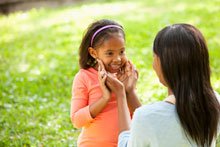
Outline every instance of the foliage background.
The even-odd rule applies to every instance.
[[[126,49],[127,55],[133,62],[139,71],[140,76],[137,87],[139,96],[143,104],[149,103],[163,99],[166,95],[166,89],[160,85],[152,68],[152,46],[153,40],[157,32],[166,25],[183,22],[193,24],[201,30],[206,38],[209,49],[212,74],[212,82],[213,88],[220,93],[220,44],[219,40],[220,36],[219,32],[220,20],[220,0],[193,0],[185,0],[181,1],[175,0],[139,0],[133,1],[129,0],[125,1],[107,0],[104,1],[98,0],[52,9],[47,8],[35,9],[25,12],[19,12],[13,13],[7,16],[0,15],[0,116],[0,146],[76,146],[77,137],[80,131],[75,129],[70,122],[70,112],[71,88],[73,77],[79,69],[78,62],[78,48],[84,31],[89,24],[94,21],[103,18],[112,19],[120,23],[125,29],[126,35]],[[220,147],[220,143],[216,146]]]

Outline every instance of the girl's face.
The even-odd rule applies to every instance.
[[[153,68],[155,71],[159,79],[159,80],[163,85],[167,87],[167,85],[165,81],[163,76],[161,66],[160,59],[154,52],[153,59]]]
[[[89,48],[89,51],[92,57],[95,58],[100,59],[103,63],[105,67],[106,71],[107,71],[111,73],[115,73],[119,72],[121,68],[127,61],[127,59],[125,53],[125,42],[123,36],[119,33],[115,33],[117,34],[114,34],[108,39],[104,41],[102,45],[98,48],[97,49]]]

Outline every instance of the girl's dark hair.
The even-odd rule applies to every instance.
[[[88,49],[90,47],[91,47],[91,39],[94,33],[99,29],[105,26],[110,25],[116,25],[122,28],[122,29],[114,27],[106,29],[103,30],[96,35],[93,41],[93,45],[92,46],[94,48],[98,48],[101,44],[102,46],[103,41],[109,38],[114,34],[112,33],[121,33],[125,40],[125,35],[123,29],[123,27],[117,23],[111,20],[103,19],[95,22],[94,22],[87,28],[86,32],[83,37],[79,49],[79,62],[80,68],[86,69],[92,66],[90,63],[93,63],[95,59],[89,54]]]
[[[175,25],[168,26],[161,30],[157,35],[154,41],[153,49],[155,54],[160,58],[161,66],[163,75],[167,85],[172,91],[176,98],[176,108],[178,116],[179,116],[180,122],[187,137],[189,137],[196,142],[198,146],[210,146],[213,140],[217,135],[217,131],[220,113],[220,106],[212,88],[210,80],[210,73],[209,60],[208,49],[204,38],[201,32],[193,26],[188,24],[173,24]]]

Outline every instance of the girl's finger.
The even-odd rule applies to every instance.
[[[133,62],[129,61],[129,65],[130,63],[132,73],[134,73],[138,74],[138,73],[134,65],[134,64],[131,63]]]
[[[102,82],[105,83],[107,78],[107,75],[105,73],[102,78]]]
[[[97,61],[100,67],[100,70],[105,70],[104,64],[103,64],[101,60],[97,59]]]
[[[122,75],[116,78],[122,82],[126,80],[127,79],[127,75]]]
[[[126,64],[125,72],[126,71],[127,73],[130,69],[130,65],[128,61]]]
[[[112,91],[112,86],[110,82],[106,80],[106,84],[110,91],[111,89]]]
[[[98,59],[96,59],[98,63],[98,71],[101,71],[102,69],[101,61]]]
[[[133,65],[130,61],[130,63],[132,67],[132,73],[136,74],[135,75],[135,78],[138,78],[139,74],[135,66],[134,67],[134,63]]]
[[[98,78],[101,82],[102,80],[102,79],[105,73],[104,72],[99,70],[98,73]]]
[[[113,79],[112,75],[108,74],[107,77],[107,81],[108,83],[112,83]]]
[[[102,79],[102,77],[100,73],[99,71],[98,73],[98,79],[100,83]]]
[[[126,72],[127,76],[130,76],[132,73],[132,67],[130,63],[131,62],[127,62],[126,68]]]
[[[101,66],[99,62],[98,63],[98,71],[101,71]]]

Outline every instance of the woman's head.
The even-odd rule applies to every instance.
[[[112,72],[116,72],[123,66],[126,61],[125,52],[125,35],[122,26],[115,22],[110,20],[106,20],[104,19],[95,22],[90,25],[87,30],[81,42],[79,56],[80,54],[79,64],[80,62],[80,67],[86,69],[90,67],[94,67],[96,64],[96,59],[101,59],[104,64],[107,71]]]
[[[154,67],[161,82],[165,85],[171,89],[176,98],[176,107],[179,118],[182,126],[187,135],[188,135],[200,146],[210,145],[213,139],[217,133],[217,127],[220,113],[220,109],[219,104],[215,95],[212,89],[210,79],[210,73],[209,60],[208,49],[204,38],[201,32],[193,26],[188,24],[173,24],[175,25],[168,26],[161,30],[157,35],[154,41],[153,49],[155,56],[155,60]]]
[[[153,49],[154,53],[159,59],[162,70],[162,73],[165,81],[171,89],[177,86],[178,82],[185,81],[193,82],[193,78],[200,78],[201,80],[208,81],[210,77],[209,58],[207,46],[203,36],[200,31],[193,26],[188,24],[175,24],[170,26],[166,27],[159,32],[155,39]]]

